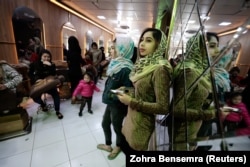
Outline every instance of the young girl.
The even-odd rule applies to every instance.
[[[83,76],[83,78],[79,83],[73,93],[72,101],[73,99],[73,102],[76,98],[76,95],[81,94],[82,98],[82,103],[81,101],[79,116],[82,116],[82,112],[84,108],[86,103],[87,103],[88,107],[88,112],[91,114],[93,114],[93,111],[91,110],[92,102],[92,98],[94,91],[100,92],[100,89],[95,85],[93,80],[92,79],[92,75],[90,73],[86,72]]]
[[[246,135],[250,135],[250,116],[247,109],[245,105],[242,101],[242,96],[240,92],[233,92],[228,102],[227,101],[227,106],[232,107],[236,109],[238,109],[238,111],[233,112],[233,110],[226,108],[221,108],[221,117],[224,124],[227,128],[227,132],[225,133],[225,137],[238,136]]]

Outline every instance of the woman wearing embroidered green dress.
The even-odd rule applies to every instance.
[[[134,93],[135,98],[126,94],[118,94],[118,97],[121,102],[128,106],[128,112],[123,125],[122,132],[124,135],[127,143],[127,147],[129,147],[132,149],[121,148],[126,155],[130,150],[143,151],[148,150],[148,146],[150,138],[155,128],[155,118],[156,114],[167,114],[169,107],[168,108],[169,100],[169,84],[170,86],[172,68],[165,56],[166,46],[166,38],[165,34],[161,31],[157,29],[151,28],[146,28],[143,32],[139,40],[138,48],[139,54],[135,63],[134,69],[131,71],[130,79],[133,83],[135,92]]]
[[[206,55],[206,48],[203,36],[201,34],[197,34],[189,39],[186,45],[186,53],[187,57],[183,62],[178,64],[175,69],[173,76],[174,88],[174,104],[173,111],[172,115],[174,118],[173,122],[169,124],[168,129],[170,141],[170,143],[173,142],[173,151],[183,151],[185,150],[190,151],[195,149],[195,143],[197,139],[197,134],[201,126],[203,120],[210,120],[215,118],[215,109],[211,108],[204,110],[203,107],[207,100],[208,96],[212,91],[211,80],[210,82],[209,72],[203,76],[202,74],[208,66],[208,63]],[[191,87],[191,85],[201,76],[195,86]]]

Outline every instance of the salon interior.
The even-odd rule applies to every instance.
[[[0,60],[4,60],[13,66],[23,75],[22,88],[26,91],[22,103],[28,115],[28,119],[24,121],[20,118],[14,117],[7,117],[2,113],[0,117],[0,167],[75,167],[79,166],[94,167],[126,167],[126,157],[122,152],[113,160],[107,159],[108,153],[97,149],[96,145],[105,141],[104,135],[101,123],[104,111],[106,105],[102,101],[102,92],[96,92],[92,101],[94,115],[84,111],[82,117],[78,116],[79,104],[71,104],[71,95],[69,95],[69,85],[67,73],[68,68],[66,59],[63,53],[64,48],[68,49],[68,40],[71,35],[78,38],[83,56],[90,48],[92,42],[96,42],[99,47],[104,47],[106,59],[110,61],[110,51],[116,36],[131,36],[137,46],[140,35],[145,28],[150,27],[162,30],[167,36],[166,54],[168,61],[175,60],[177,64],[185,60],[185,55],[188,51],[186,44],[191,37],[202,34],[204,38],[203,43],[207,44],[206,32],[212,32],[218,34],[220,53],[214,62],[210,63],[201,76],[209,73],[213,76],[213,68],[225,54],[231,54],[232,58],[225,68],[229,72],[232,67],[239,67],[240,71],[238,75],[243,78],[247,77],[250,65],[250,0],[116,0],[17,0],[5,1],[1,0],[0,5],[1,22],[0,29]],[[58,90],[60,95],[60,107],[64,118],[60,121],[53,111],[44,113],[39,111],[39,105],[29,98],[29,94],[31,86],[27,76],[29,69],[27,61],[24,57],[31,37],[38,37],[42,45],[52,53],[58,75],[65,75],[65,80]],[[222,134],[216,139],[197,141],[196,147],[208,151],[250,151],[250,135],[245,135],[226,138],[223,133],[227,130],[223,128],[219,119],[212,123],[212,134]],[[150,149],[156,151],[169,151],[172,147],[168,132],[168,127],[164,124],[164,120],[169,115],[156,115],[154,139]],[[103,80],[98,80],[97,85],[103,91],[107,77],[104,70]],[[48,103],[53,103],[53,98],[45,95]],[[218,110],[218,99],[214,98],[214,107]],[[115,143],[115,134],[113,137],[113,143]],[[209,61],[209,54],[205,56]],[[217,91],[214,87],[213,94]],[[238,89],[244,90],[244,86]],[[173,94],[169,95],[173,100]],[[187,96],[187,92],[182,96]]]

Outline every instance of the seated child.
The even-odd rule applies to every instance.
[[[245,105],[242,101],[242,96],[240,92],[233,92],[230,97],[230,98],[227,102],[227,106],[221,108],[221,118],[223,122],[223,124],[227,127],[227,131],[225,133],[225,137],[240,136],[246,135],[250,135],[250,115]],[[226,108],[228,107],[232,107],[236,109],[234,109]]]

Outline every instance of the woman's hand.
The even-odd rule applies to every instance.
[[[128,105],[129,105],[132,99],[131,96],[128,95],[123,93],[118,93],[117,96],[118,98],[123,104]]]
[[[48,61],[43,61],[43,64],[50,66],[51,66],[51,63]]]
[[[230,112],[228,112],[228,109],[226,109],[220,108],[220,117],[223,121],[225,119]]]

